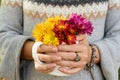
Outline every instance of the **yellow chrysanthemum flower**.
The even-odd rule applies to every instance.
[[[47,22],[46,21],[44,25],[46,29],[46,31],[50,31],[48,30],[52,31],[54,27],[55,23]]]
[[[35,39],[35,41],[40,41],[44,43],[42,44],[55,45],[55,46],[59,45],[59,41],[57,37],[55,37],[55,32],[54,34],[53,30],[55,26],[55,25],[59,23],[59,20],[65,20],[66,18],[59,16],[55,16],[57,17],[51,17],[47,19],[46,20],[46,21],[42,23],[38,23],[33,30],[33,36]]]
[[[52,45],[56,46],[59,45],[59,41],[58,38],[53,35],[49,34],[46,34],[43,38],[43,44]]]
[[[59,20],[66,20],[66,18],[61,16],[57,16],[55,17],[51,17],[46,20],[46,22],[49,22],[53,24],[58,24],[59,22]]]
[[[43,32],[45,32],[44,23],[38,23],[34,28],[32,32],[34,33],[32,35],[35,39],[35,41],[42,41],[43,37],[45,33]]]

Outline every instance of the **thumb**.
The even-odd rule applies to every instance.
[[[83,34],[78,34],[76,37],[77,42],[78,41],[82,41],[84,39],[85,35]]]

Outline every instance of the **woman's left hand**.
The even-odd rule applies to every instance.
[[[60,52],[56,53],[61,56],[63,60],[56,63],[61,66],[61,67],[58,69],[64,73],[69,74],[73,74],[78,72],[84,69],[87,63],[89,63],[91,59],[91,51],[92,53],[91,48],[89,45],[89,43],[87,39],[86,35],[78,35],[77,37],[77,41],[80,43],[76,44],[68,45],[65,44],[59,45],[58,48]],[[77,53],[79,58],[80,56],[80,61],[76,61],[75,58],[76,60]]]

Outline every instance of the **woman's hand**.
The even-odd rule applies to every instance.
[[[41,72],[47,73],[53,71],[56,66],[56,63],[62,59],[60,56],[56,55],[55,55],[58,50],[58,48],[54,46],[46,45],[41,45],[40,47],[39,45],[38,52],[40,54],[37,54],[39,59],[39,60],[43,62],[43,64],[39,64],[36,60],[35,63],[35,69]],[[51,53],[53,54],[50,54]]]
[[[87,37],[84,35],[79,35],[77,37],[77,41],[80,43],[76,44],[73,44],[69,45],[63,44],[59,45],[58,48],[59,52],[55,53],[57,54],[52,53],[54,54],[52,55],[57,55],[62,57],[62,60],[58,62],[55,63],[60,66],[62,66],[58,69],[64,73],[69,74],[71,74],[76,73],[84,69],[84,68],[88,62],[90,62],[91,49],[87,40]],[[80,55],[80,61],[76,62],[78,61],[75,61],[76,55],[77,53],[79,57]],[[51,52],[50,54],[52,54]]]
[[[61,60],[61,57],[57,55],[48,54],[50,55],[44,53],[54,53],[55,54],[58,50],[58,48],[54,46],[43,45],[39,46],[39,47],[37,52],[40,54],[37,54],[39,59],[41,59],[39,60],[45,62],[45,64],[40,64],[36,61],[34,60],[35,65],[35,69],[41,72],[47,73],[53,71],[51,70],[55,70],[53,69],[57,66],[55,65],[57,64],[53,63]],[[29,60],[33,60],[32,53],[32,47],[34,43],[33,41],[26,41],[22,49],[21,55],[21,59]]]
[[[61,56],[63,60],[58,62],[56,63],[61,66],[59,69],[61,71],[67,74],[71,74],[76,73],[84,69],[87,63],[89,63],[91,59],[91,53],[92,55],[91,46],[90,48],[89,43],[87,39],[86,35],[78,35],[77,37],[77,41],[80,43],[76,44],[68,45],[63,44],[59,46],[58,47],[58,48],[60,52],[57,53],[57,55]],[[76,56],[76,51],[77,53],[80,57],[80,61],[76,62],[75,60]]]

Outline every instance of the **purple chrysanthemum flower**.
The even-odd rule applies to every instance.
[[[76,29],[77,31],[77,33],[81,33],[85,34],[85,33],[89,35],[91,35],[93,30],[93,26],[91,22],[82,16],[83,15],[72,14],[68,20],[68,21],[70,24],[71,25],[75,25],[71,27],[73,28],[71,29]]]

